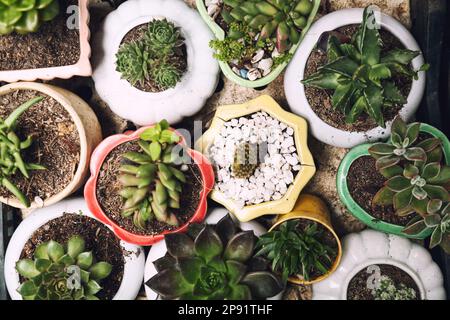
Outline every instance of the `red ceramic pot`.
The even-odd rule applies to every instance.
[[[128,231],[121,227],[108,216],[104,212],[99,203],[96,196],[97,181],[101,167],[108,154],[115,148],[123,143],[134,140],[138,140],[141,133],[152,126],[148,127],[143,127],[135,131],[129,131],[123,134],[119,134],[108,137],[99,144],[94,151],[91,157],[90,167],[91,175],[85,186],[84,195],[89,209],[95,217],[104,223],[111,226],[116,235],[121,239],[130,243],[145,246],[151,245],[163,239],[165,234],[172,233],[185,232],[190,223],[198,223],[203,221],[206,215],[207,207],[207,197],[214,185],[214,172],[212,166],[205,156],[194,150],[188,148],[188,154],[198,166],[203,180],[203,188],[200,195],[200,201],[197,210],[188,222],[177,229],[164,231],[162,234],[148,236],[135,234]],[[180,135],[181,139],[180,144],[185,145],[185,139]]]

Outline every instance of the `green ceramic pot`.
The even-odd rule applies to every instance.
[[[281,64],[274,69],[266,76],[254,81],[242,78],[232,71],[231,67],[225,62],[219,61],[220,68],[227,78],[239,85],[244,87],[255,88],[262,87],[268,84],[278,77],[283,70],[287,66],[288,62]],[[225,37],[225,31],[208,15],[204,0],[196,0],[196,6],[203,20],[205,21],[212,31],[217,39],[223,40]],[[308,19],[306,27],[302,31],[300,41],[289,50],[290,53],[294,54],[312,23],[316,15],[320,5],[320,0],[313,0],[314,4],[313,8]]]
[[[363,156],[369,155],[368,149],[373,144],[362,144],[351,149],[346,155],[342,161],[338,169],[337,180],[337,189],[340,198],[352,215],[371,228],[377,230],[387,233],[415,239],[424,239],[431,235],[431,230],[425,231],[417,235],[407,235],[402,232],[403,226],[393,224],[378,220],[365,211],[352,197],[348,188],[347,181],[347,175],[352,164],[355,160]],[[427,124],[421,124],[420,132],[425,132],[441,140],[445,159],[447,165],[450,165],[450,143],[446,135],[437,129]]]

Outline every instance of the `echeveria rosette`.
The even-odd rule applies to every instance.
[[[60,12],[59,0],[0,0],[0,35],[10,34],[14,31],[20,34],[24,34],[37,31],[42,23],[53,20]]]
[[[165,256],[155,261],[154,264],[158,273],[145,283],[149,287],[163,298],[168,299],[211,300],[238,300],[263,299],[274,296],[280,292],[283,288],[280,281],[276,276],[266,269],[267,264],[261,263],[260,259],[254,258],[255,238],[253,231],[241,231],[235,224],[228,214],[214,226],[204,226],[192,225],[188,234],[179,233],[166,235],[165,239],[168,252]]]
[[[116,70],[121,73],[122,78],[130,82],[133,86],[138,83],[142,85],[145,81],[149,79],[149,70],[151,61],[151,57],[149,52],[145,46],[142,42],[133,42],[129,43],[126,43],[120,46],[118,53],[116,55]]]
[[[98,300],[97,295],[102,288],[100,284],[102,280],[108,277],[112,270],[112,265],[103,261],[97,262],[95,257],[91,251],[85,251],[85,240],[80,236],[75,235],[68,240],[66,247],[59,243],[52,240],[41,244],[36,247],[33,259],[26,258],[19,260],[16,264],[16,270],[25,280],[17,290],[25,300]]]
[[[410,78],[417,78],[417,71],[412,70],[410,66],[411,61],[421,53],[405,49],[394,49],[382,54],[382,43],[378,28],[372,25],[376,18],[373,11],[368,7],[364,9],[363,20],[350,42],[341,42],[336,36],[332,35],[328,38],[327,53],[328,63],[320,67],[317,72],[302,81],[304,85],[322,89],[333,90],[332,105],[336,110],[345,114],[347,123],[354,123],[363,112],[371,118],[381,127],[385,127],[385,122],[382,111],[395,105],[402,105],[407,102],[400,90],[395,86],[394,78],[399,75]],[[427,69],[428,65],[423,65],[419,71]]]
[[[171,22],[167,21],[167,19],[160,20],[156,19],[148,23],[148,29],[145,35],[145,42],[147,46],[151,48],[154,53],[158,55],[166,55],[173,51],[174,48],[179,47],[183,44],[183,39],[181,35],[180,30]]]

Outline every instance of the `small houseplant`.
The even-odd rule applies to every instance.
[[[93,77],[97,91],[101,97],[111,108],[118,115],[139,125],[150,125],[164,118],[175,124],[184,117],[192,115],[203,107],[206,99],[213,94],[218,82],[219,68],[208,45],[213,36],[196,11],[189,7],[182,0],[130,0],[125,2],[107,16],[95,41],[94,70]]]
[[[214,184],[213,170],[206,158],[196,151],[187,148],[181,136],[168,126],[168,122],[164,120],[151,127],[144,127],[136,131],[108,137],[94,151],[91,163],[91,177],[85,186],[85,196],[91,212],[105,223],[112,226],[116,234],[123,240],[142,245],[150,245],[160,240],[168,233],[184,231],[190,223],[203,221],[206,211],[206,198]]]
[[[101,130],[97,119],[91,108],[79,97],[63,89],[50,85],[35,83],[21,82],[0,87],[0,115],[4,119],[18,111],[24,112],[17,118],[14,128],[17,137],[23,142],[20,154],[29,169],[46,169],[44,170],[30,170],[18,172],[9,178],[10,182],[16,186],[21,193],[14,192],[9,188],[0,187],[0,201],[12,206],[22,208],[28,207],[35,208],[50,205],[64,198],[75,191],[83,182],[88,172],[90,154],[101,138]],[[40,97],[24,110],[16,109],[19,105],[36,97]],[[3,163],[6,174],[9,161]],[[11,144],[7,140],[3,144]],[[31,165],[36,162],[39,166]]]
[[[142,248],[120,241],[111,230],[93,217],[88,210],[84,198],[69,199],[45,208],[38,209],[27,217],[18,227],[12,237],[5,255],[5,281],[10,295],[13,300],[82,300],[135,299],[141,287],[144,267],[144,257],[142,253]]]
[[[75,75],[88,76],[92,73],[89,59],[90,55],[89,37],[90,33],[88,25],[89,15],[87,4],[88,0],[48,0],[44,1],[32,0],[0,1],[0,53],[3,58],[0,64],[0,81],[15,82],[20,80],[31,81],[38,79],[49,80],[55,78],[69,78]]]
[[[286,66],[302,40],[306,32],[313,21],[321,1],[309,0],[297,0],[288,2],[259,0],[260,1],[226,0],[218,2],[201,0],[197,0],[196,5],[202,17],[214,33],[217,39],[209,43],[215,52],[214,56],[218,59],[221,69],[228,78],[238,84],[247,87],[262,87],[274,80],[283,70]]]
[[[439,230],[434,233],[432,247],[438,240],[446,242],[446,204],[449,200],[448,188],[449,174],[450,144],[446,136],[435,128],[427,124],[413,123],[407,125],[398,117],[393,120],[391,136],[387,143],[365,144],[355,147],[345,156],[338,170],[337,187],[341,199],[353,215],[372,228],[386,232],[409,237],[423,239],[430,235],[432,230]],[[426,219],[427,225],[422,221],[421,217]]]
[[[424,88],[424,71],[427,67],[423,60],[418,46],[411,34],[396,20],[384,14],[375,15],[375,9],[370,6],[363,9],[348,9],[334,12],[323,17],[315,24],[308,41],[304,42],[300,51],[310,53],[294,57],[295,61],[287,71],[285,79],[285,89],[289,104],[294,111],[308,118],[312,124],[313,133],[319,140],[335,146],[348,148],[364,142],[386,137],[389,133],[391,120],[399,113],[406,121],[413,115],[419,104]]]

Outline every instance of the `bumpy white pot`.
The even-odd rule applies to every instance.
[[[164,256],[167,252],[165,241],[161,241],[156,244],[152,246],[147,257],[145,265],[144,279],[144,283],[157,274],[156,268],[154,266],[153,262],[160,258]],[[245,231],[252,230],[257,237],[258,237],[267,232],[267,230],[258,223],[254,221],[246,222],[238,222],[241,229]],[[216,208],[210,212],[208,216],[205,221],[208,224],[216,224],[222,218],[228,214],[228,210],[221,208]],[[145,289],[146,295],[149,300],[156,300],[158,297],[157,293],[155,292],[146,285],[145,284]],[[282,296],[282,292],[277,295],[268,300],[280,300]]]
[[[341,130],[331,126],[318,117],[309,104],[305,94],[304,86],[300,81],[304,79],[305,66],[310,54],[317,43],[320,37],[324,32],[334,30],[340,27],[353,24],[361,24],[363,15],[363,9],[354,8],[341,10],[325,15],[314,23],[306,35],[295,54],[287,69],[284,80],[285,93],[289,104],[293,111],[306,118],[309,122],[312,133],[317,139],[323,142],[337,147],[350,148],[365,142],[374,141],[388,137],[390,133],[391,120],[386,123],[386,128],[378,127],[372,129],[365,132],[352,132]],[[415,50],[420,50],[419,46],[410,32],[399,22],[393,18],[383,13],[377,13],[375,16],[382,28],[387,30],[400,40],[406,49]],[[407,121],[412,118],[419,105],[423,95],[425,87],[425,72],[419,72],[418,80],[413,80],[411,89],[406,101],[408,101],[400,111],[400,116]],[[417,71],[424,62],[423,56],[419,55],[412,62],[413,69]]]
[[[350,281],[358,272],[370,265],[379,264],[387,264],[392,265],[401,269],[411,276],[418,286],[420,293],[422,299],[433,300],[445,300],[446,296],[445,290],[443,286],[443,276],[438,266],[432,259],[431,255],[424,247],[413,243],[409,240],[395,235],[390,235],[380,232],[372,230],[366,230],[359,233],[353,233],[347,236],[343,240],[343,254],[340,265],[336,271],[328,278],[313,285],[313,300],[346,300],[347,294],[347,289]]]
[[[212,33],[196,11],[188,6],[181,0],[129,0],[107,16],[93,43],[94,57],[94,70],[93,77],[97,91],[100,96],[116,114],[139,125],[149,125],[166,118],[172,124],[178,122],[184,117],[192,115],[201,109],[207,100],[214,92],[218,82],[219,68],[217,61],[213,57],[213,52],[209,47],[209,42],[214,38]],[[116,71],[116,54],[123,38],[130,30],[137,26],[152,20],[166,18],[180,28],[182,36],[184,37],[187,50],[187,70],[179,83],[175,87],[159,93],[153,93],[145,92],[133,87],[129,82],[121,78],[121,74]]]
[[[83,198],[74,198],[76,199],[64,200],[54,205],[36,210],[22,222],[15,231],[9,243],[5,256],[4,273],[6,285],[10,296],[14,300],[22,300],[21,295],[15,290],[20,286],[19,275],[15,268],[15,264],[20,258],[21,253],[26,243],[35,231],[40,227],[50,221],[63,215],[63,213],[79,213],[80,211],[85,215],[95,219],[89,211]],[[139,292],[142,282],[145,261],[143,248],[121,241],[121,245],[123,249],[125,261],[123,279],[118,291],[113,299],[116,300],[131,300],[135,299]]]

